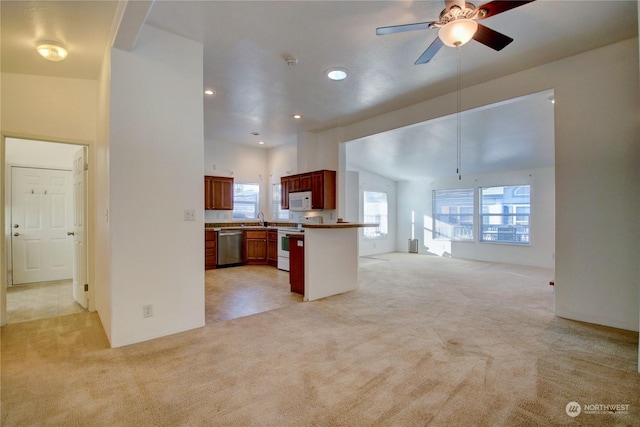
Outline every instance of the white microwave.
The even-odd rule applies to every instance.
[[[301,192],[295,192],[289,194],[289,209],[292,211],[307,211],[312,210],[311,199],[312,192],[308,191]]]

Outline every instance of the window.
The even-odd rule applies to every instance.
[[[474,188],[467,189],[439,190],[433,190],[433,222],[432,233],[433,239],[443,239],[461,241],[472,241],[474,230]]]
[[[377,227],[364,227],[364,237],[370,239],[377,239],[386,238],[388,231],[388,214],[387,193],[381,192],[364,191],[363,201],[364,221],[366,223],[376,223],[380,225]]]
[[[480,188],[480,215],[482,227],[480,241],[528,245],[530,241],[530,186],[525,184],[520,186],[504,186],[484,188]]]
[[[233,219],[256,219],[259,211],[259,184],[244,184],[234,183],[234,198]]]
[[[277,183],[272,185],[272,205],[271,212],[272,216],[271,217],[275,220],[281,219],[288,220],[289,218],[289,214],[288,210],[283,210],[281,207],[281,184]]]

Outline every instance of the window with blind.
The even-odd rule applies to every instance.
[[[383,192],[364,191],[363,198],[364,223],[375,223],[380,225],[377,227],[364,227],[364,238],[371,239],[382,239],[387,237],[388,233],[388,212],[387,193]]]
[[[441,239],[461,241],[473,241],[474,237],[474,188],[467,188],[465,189],[441,190],[433,190],[432,197],[432,206],[433,210],[432,221],[432,235],[433,239]]]
[[[281,209],[281,184],[277,183],[272,185],[272,194],[271,217],[274,220],[289,220],[289,211]]]
[[[256,219],[259,211],[259,184],[248,184],[234,183],[234,194],[233,219]]]
[[[530,244],[530,185],[519,185],[517,186],[501,186],[480,188],[480,218],[481,224],[480,241],[511,244],[526,245]]]

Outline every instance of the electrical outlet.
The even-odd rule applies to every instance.
[[[146,304],[148,305],[143,305],[143,317],[145,318],[152,317],[153,315],[153,305],[151,304]]]

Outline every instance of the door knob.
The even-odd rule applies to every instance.
[[[14,224],[13,228],[14,227],[15,228],[19,228],[19,224]]]
[[[18,236],[21,234],[19,232],[15,232],[14,234],[13,232],[13,236],[17,237]]]
[[[76,234],[73,232],[67,232],[67,235],[69,236],[73,236]]]

